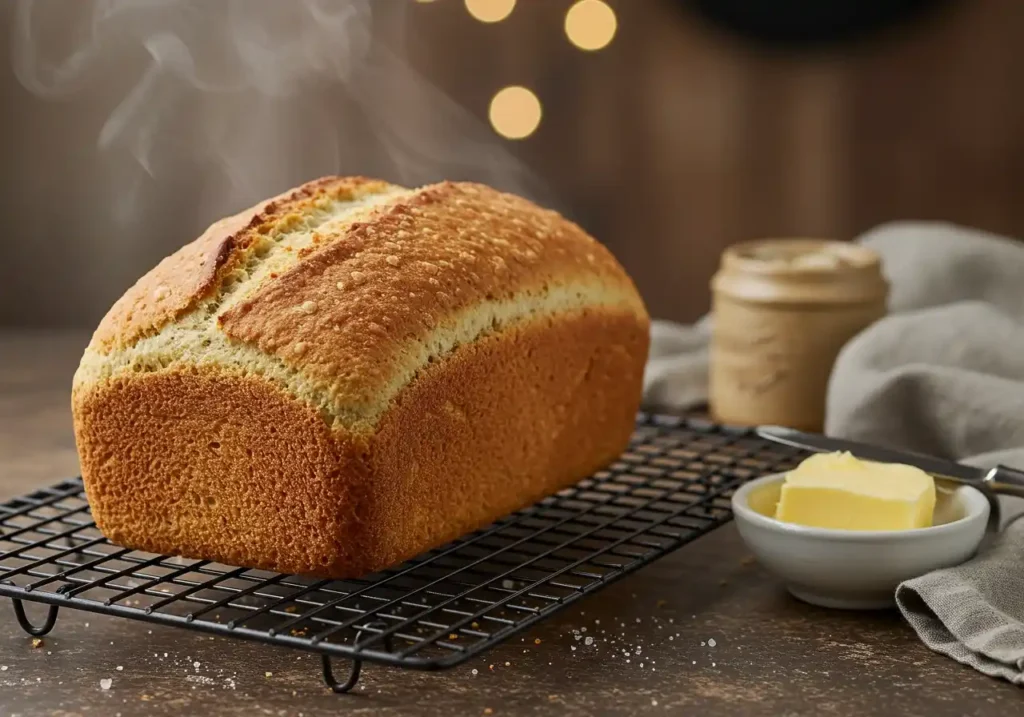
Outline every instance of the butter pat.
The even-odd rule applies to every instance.
[[[810,456],[788,474],[783,485],[775,516],[778,520],[807,526],[851,530],[903,530],[931,526],[936,499],[934,479],[919,468],[907,465],[878,463],[860,460],[848,453],[829,453]]]

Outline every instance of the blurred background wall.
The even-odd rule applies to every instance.
[[[483,0],[477,14],[508,15],[488,23],[471,15],[472,0],[305,0],[301,1],[175,0],[13,0],[0,5],[0,64],[0,326],[91,326],[137,276],[220,217],[311,177],[333,172],[373,175],[411,184],[445,177],[479,179],[528,195],[563,210],[610,247],[635,277],[654,315],[690,321],[708,308],[707,284],[724,246],[756,236],[803,235],[849,238],[879,222],[902,218],[949,220],[1015,236],[1024,235],[1024,3],[1019,0],[952,0],[850,41],[829,43],[829,29],[852,27],[855,11],[817,29],[799,26],[767,28],[742,12],[743,2],[717,5],[734,22],[716,25],[698,4],[667,0],[606,0],[616,19],[615,37],[601,50],[584,51],[567,40],[564,19],[574,0]],[[489,123],[489,106],[496,93],[507,85],[529,88],[543,108],[540,123],[523,139],[502,138]],[[770,18],[800,18],[816,3],[787,2]]]

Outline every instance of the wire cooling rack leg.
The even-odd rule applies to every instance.
[[[321,655],[322,663],[323,678],[325,682],[332,691],[337,694],[343,694],[348,692],[357,684],[361,669],[362,661],[357,659],[353,661],[350,673],[348,679],[343,683],[339,683],[334,676],[330,659],[327,655]]]
[[[17,621],[25,632],[35,637],[41,637],[49,633],[55,625],[60,607],[56,605],[49,606],[46,618],[43,624],[40,626],[33,625],[26,615],[22,600],[13,597],[12,600]],[[75,586],[71,583],[67,583],[56,590],[62,595]]]
[[[57,616],[59,611],[59,607],[55,605],[51,605],[48,610],[47,616],[44,622],[41,626],[36,626],[31,623],[27,617],[21,599],[12,599],[16,617],[19,624],[25,632],[32,636],[39,637],[46,635],[52,630],[56,622]]]
[[[352,665],[348,679],[343,683],[339,683],[334,676],[330,659],[326,654],[321,654],[323,680],[335,694],[343,694],[349,692],[358,682],[361,670],[362,663],[360,659],[354,659]],[[388,628],[387,622],[377,621],[368,624],[363,628],[355,628],[360,634],[366,629],[371,629],[383,631]],[[391,635],[387,635],[384,639],[385,648],[390,651],[392,647]]]

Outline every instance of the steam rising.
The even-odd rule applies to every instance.
[[[421,77],[375,35],[385,3],[370,0],[16,0],[13,65],[21,84],[38,96],[57,101],[85,96],[94,102],[110,102],[110,112],[95,138],[100,151],[120,168],[112,206],[121,222],[138,221],[139,196],[186,182],[202,182],[206,217],[222,216],[307,179],[329,173],[377,175],[412,187],[443,178],[478,180],[546,202],[546,190],[481,123]],[[386,3],[388,12],[402,9],[398,3]]]

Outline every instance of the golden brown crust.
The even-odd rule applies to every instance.
[[[315,412],[261,380],[206,372],[161,372],[129,377],[99,389],[76,393],[76,437],[87,494],[97,526],[112,542],[141,550],[216,560],[231,564],[309,574],[338,563],[360,565],[361,553],[350,539],[359,500],[352,493],[366,485],[359,448],[350,443],[348,452],[339,452],[339,442]]]
[[[386,567],[496,519],[590,473],[622,450],[632,429],[646,357],[649,319],[634,286],[610,253],[570,222],[525,200],[478,185],[445,183],[410,192],[363,178],[324,178],[214,225],[203,236],[142,278],[105,317],[77,373],[72,399],[83,477],[98,526],[113,541],[129,547],[281,571],[347,577]]]
[[[127,345],[173,321],[216,290],[224,276],[244,260],[255,235],[266,231],[282,218],[292,213],[307,211],[319,197],[347,198],[359,192],[380,191],[389,184],[360,177],[325,177],[305,184],[212,224],[199,238],[163,260],[127,291],[113,306],[101,322],[93,337],[93,345],[103,350]]]
[[[113,542],[133,548],[294,573],[349,577],[385,568],[478,527],[572,483],[614,458],[625,446],[633,426],[647,348],[647,325],[626,312],[584,311],[524,325],[464,347],[423,373],[402,395],[370,440],[344,430],[330,431],[313,411],[260,380],[197,371],[142,375],[76,395],[76,431],[89,500],[99,527]]]
[[[373,445],[370,489],[366,493],[364,544],[373,549],[373,565],[389,566],[478,528],[587,477],[622,453],[634,427],[647,351],[648,326],[629,313],[588,311],[528,324],[458,350],[441,365],[432,367],[407,388],[380,424]]]
[[[348,226],[345,234],[221,316],[221,327],[231,338],[254,345],[310,378],[330,385],[339,402],[358,406],[373,403],[408,359],[407,352],[465,312],[488,301],[509,301],[524,292],[544,293],[554,287],[587,281],[635,295],[635,288],[611,254],[576,225],[521,198],[475,184],[445,182],[379,206],[368,219]]]

